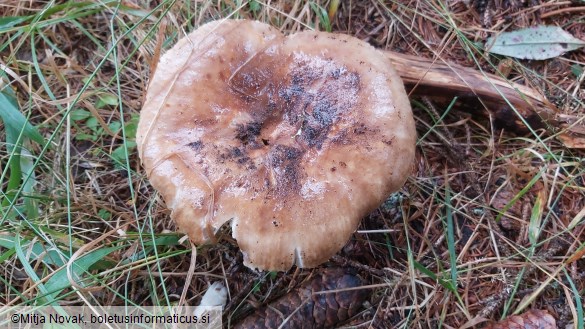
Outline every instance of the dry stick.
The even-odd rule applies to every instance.
[[[564,8],[548,12],[541,15],[540,18],[542,19],[561,14],[572,12],[585,11],[585,6],[581,6],[583,7],[576,7]]]
[[[412,95],[428,96],[434,101],[448,104],[454,97],[458,97],[459,101],[457,106],[471,113],[485,113],[482,109],[488,109],[496,120],[505,127],[524,134],[530,130],[521,120],[510,105],[512,104],[532,130],[545,129],[550,135],[558,133],[557,137],[569,148],[585,148],[585,134],[578,127],[574,127],[579,119],[572,116],[561,115],[556,107],[540,94],[529,87],[508,81],[495,75],[481,72],[477,70],[450,63],[387,51],[384,54],[391,60],[403,80],[408,93]]]

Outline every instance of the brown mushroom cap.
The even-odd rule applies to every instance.
[[[244,263],[253,269],[286,270],[294,264],[300,267],[314,267],[327,260],[343,247],[357,227],[361,219],[402,186],[412,167],[416,137],[411,109],[401,80],[387,59],[370,45],[351,36],[308,31],[285,37],[277,30],[263,23],[243,20],[224,20],[208,23],[182,39],[162,57],[150,84],[141,115],[137,137],[139,153],[151,184],[160,192],[180,229],[196,244],[211,242],[217,230],[226,222],[231,222],[232,232],[244,255]]]

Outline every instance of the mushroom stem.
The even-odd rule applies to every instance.
[[[561,129],[568,128],[572,122],[560,115],[558,109],[539,93],[530,87],[508,81],[498,76],[444,61],[421,58],[389,51],[385,51],[385,55],[391,60],[395,68],[403,80],[409,96],[414,95],[422,95],[429,96],[434,100],[448,104],[455,97],[459,97],[458,108],[474,113],[486,109],[505,127],[523,133],[530,130],[526,124],[532,129],[546,129],[551,135]],[[567,147],[585,147],[585,144],[568,143],[569,131],[560,133],[559,138]],[[519,118],[518,114],[523,118],[524,122]],[[585,141],[585,136],[580,139]]]

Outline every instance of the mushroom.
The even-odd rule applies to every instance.
[[[356,229],[361,219],[402,186],[412,168],[416,136],[411,108],[402,81],[387,58],[367,43],[346,35],[307,31],[285,36],[267,24],[245,20],[223,20],[207,23],[181,40],[163,55],[150,82],[138,127],[137,140],[140,157],[151,184],[162,196],[179,228],[196,244],[215,242],[215,233],[228,222],[248,267],[264,270],[287,270],[294,264],[300,267],[314,267],[327,260],[342,248]]]

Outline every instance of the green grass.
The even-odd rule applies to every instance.
[[[107,290],[109,281],[141,268],[182,255],[185,250],[174,233],[174,242],[146,223],[127,227],[139,218],[136,209],[130,212],[132,220],[115,227],[110,223],[118,209],[111,211],[94,202],[86,203],[78,199],[90,200],[95,196],[83,194],[69,169],[74,165],[71,152],[72,143],[90,142],[87,157],[95,159],[84,165],[101,167],[104,163],[113,163],[112,170],[132,178],[124,180],[130,194],[134,196],[133,183],[142,177],[130,167],[129,156],[136,149],[134,141],[138,116],[136,110],[126,112],[123,100],[128,100],[120,85],[120,73],[127,69],[117,58],[117,45],[130,40],[137,48],[144,42],[129,34],[136,29],[152,14],[164,11],[157,9],[141,17],[135,16],[137,24],[114,31],[114,23],[124,23],[117,15],[117,11],[129,9],[112,0],[104,3],[84,2],[48,3],[34,14],[5,19],[1,25],[3,34],[10,35],[10,45],[16,42],[17,49],[12,54],[30,46],[31,62],[17,62],[13,55],[7,59],[19,64],[18,69],[29,69],[35,82],[29,88],[39,88],[26,100],[28,109],[19,108],[12,86],[8,85],[5,78],[2,93],[2,119],[6,133],[7,166],[3,169],[2,228],[1,238],[4,258],[23,271],[36,285],[35,289],[23,292],[16,299],[8,296],[6,302],[42,305],[71,299],[75,290],[96,287]],[[79,72],[88,75],[67,77],[56,65],[51,67],[39,59],[46,49],[54,54],[53,61],[72,54],[60,48],[49,29],[65,27],[82,32],[82,37],[96,47],[98,64],[92,69]],[[110,23],[109,38],[94,34],[102,32],[84,27],[84,19],[114,12]],[[42,119],[32,103],[40,97],[56,105],[48,108],[56,114],[44,113],[46,120]],[[154,288],[148,304],[168,304],[168,297],[158,295],[158,284],[155,275],[151,274],[151,283]],[[101,80],[99,73],[107,65],[112,65],[113,75],[110,80]],[[13,287],[11,278],[4,278],[8,290],[14,292],[21,291],[22,287]],[[111,254],[126,251],[126,260]],[[128,249],[136,244],[136,252],[128,254]],[[101,242],[87,249],[92,240]],[[49,47],[37,50],[41,43]],[[137,197],[132,197],[129,203],[134,204]],[[37,175],[44,178],[42,182],[36,179]],[[71,88],[79,89],[71,95]],[[5,52],[9,44],[5,43],[3,47]],[[92,209],[83,209],[93,203]],[[126,298],[120,295],[120,303]],[[125,231],[123,236],[117,231]]]

